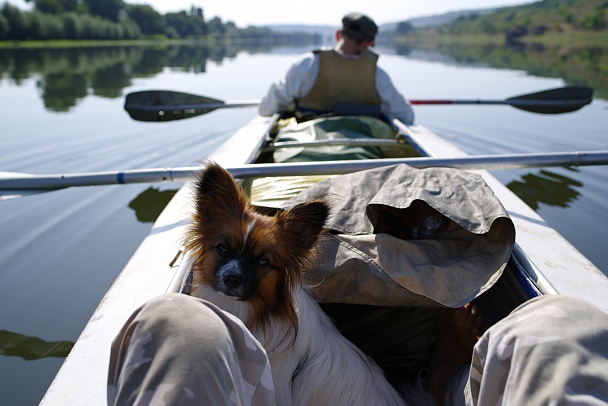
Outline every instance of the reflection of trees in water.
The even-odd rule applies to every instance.
[[[440,44],[436,43],[428,46],[410,45],[414,48],[419,49],[433,50],[451,56],[455,64],[465,64],[486,63],[492,67],[524,70],[533,75],[544,77],[560,77],[570,85],[580,85],[593,87],[597,96],[608,100],[608,47],[558,46],[551,46],[535,43],[518,43],[507,45],[485,44],[481,45],[460,43]]]
[[[166,67],[201,73],[205,73],[207,60],[220,63],[223,59],[235,57],[239,51],[246,49],[250,52],[267,51],[271,47],[263,45],[257,46],[249,44],[245,46],[236,45],[221,45],[193,44],[191,45],[175,45],[69,48],[11,49],[0,49],[0,78],[6,78],[17,84],[33,76],[39,76],[37,83],[46,109],[57,112],[64,112],[75,106],[77,102],[90,94],[103,97],[114,98],[122,97],[122,90],[130,85],[133,78],[150,77],[159,74]]]
[[[165,207],[177,192],[177,190],[167,190],[161,191],[155,188],[150,187],[140,194],[129,203],[128,207],[134,210],[138,221],[141,222],[154,222]]]
[[[60,112],[66,111],[75,106],[78,100],[84,98],[87,94],[87,79],[84,74],[79,73],[57,72],[53,72],[44,75],[43,79],[39,80],[37,84],[41,91],[41,95],[46,108],[53,111]]]
[[[563,207],[569,207],[570,202],[577,199],[580,194],[574,187],[582,187],[583,184],[568,177],[544,170],[542,170],[537,174],[530,173],[522,176],[522,181],[512,181],[506,186],[518,196],[529,206],[535,210],[539,208],[539,203],[543,203],[550,206]]]
[[[412,48],[406,44],[396,44],[395,47],[397,55],[404,56],[409,56],[412,50]]]
[[[11,356],[17,356],[29,361],[49,357],[59,357],[63,358],[67,356],[73,347],[74,343],[70,341],[47,342],[36,337],[32,337],[4,330],[0,330],[0,355]]]
[[[130,85],[131,84],[131,80],[123,63],[119,63],[100,69],[94,72],[91,76],[90,85],[95,95],[110,98],[122,97],[122,89]]]

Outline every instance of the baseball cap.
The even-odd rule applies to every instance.
[[[343,27],[341,31],[345,34],[358,40],[373,41],[378,31],[377,26],[372,19],[365,15],[360,13],[348,13],[342,20]]]

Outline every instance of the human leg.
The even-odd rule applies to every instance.
[[[521,305],[508,316],[484,333],[474,350],[470,375],[465,391],[467,404],[475,405],[496,404],[518,405],[523,404],[537,405],[548,404],[608,404],[608,315],[589,303],[577,298],[559,295],[551,295],[533,299]]]
[[[274,404],[274,392],[269,364],[264,350],[239,320],[205,301],[181,294],[167,294],[151,300],[135,312],[123,327],[113,344],[108,381],[108,404],[145,404],[164,403],[168,404],[261,405]]]

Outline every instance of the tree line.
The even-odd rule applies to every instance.
[[[243,29],[239,28],[232,22],[223,22],[218,16],[206,21],[202,8],[193,6],[188,10],[161,14],[149,5],[128,4],[122,0],[25,0],[34,4],[33,11],[25,11],[5,2],[0,11],[0,40],[125,40],[150,38],[157,39],[178,39],[215,37],[230,38],[245,38],[253,41],[260,40],[272,42],[296,41],[301,42],[315,42],[321,40],[313,35],[304,34],[280,34],[265,28],[251,26]]]

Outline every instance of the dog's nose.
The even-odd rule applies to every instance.
[[[232,273],[230,274],[224,275],[223,280],[225,286],[229,289],[235,289],[239,288],[242,284],[243,280],[241,275]]]

